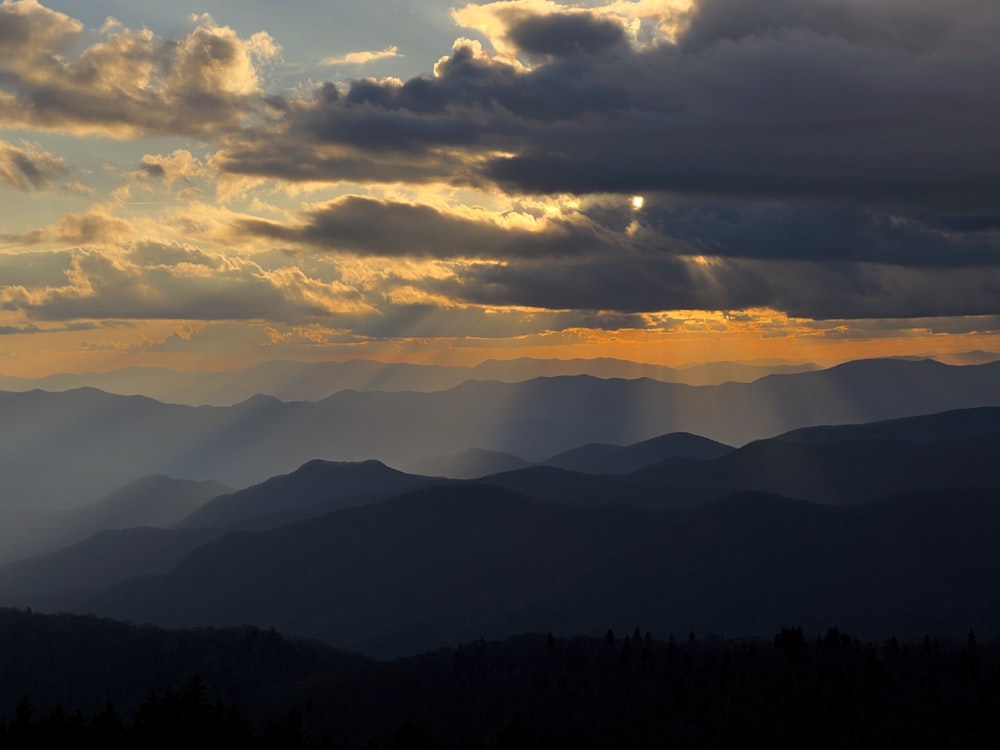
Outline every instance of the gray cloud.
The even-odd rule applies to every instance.
[[[992,130],[1000,115],[1000,92],[981,83],[1000,76],[1000,6],[988,2],[931,0],[919,2],[831,0],[824,2],[703,2],[677,43],[604,55],[557,56],[526,71],[462,45],[430,75],[400,84],[360,80],[343,96],[326,90],[290,109],[282,131],[234,139],[223,152],[237,154],[224,168],[267,175],[272,160],[253,161],[254,149],[279,137],[298,142],[298,149],[337,149],[341,159],[379,160],[383,179],[391,171],[392,155],[422,155],[428,168],[457,181],[494,182],[511,191],[577,193],[670,191],[697,195],[837,199],[907,207],[947,206],[961,215],[983,212],[1000,198],[1000,157]],[[553,26],[567,36],[575,23],[584,48],[596,21],[581,21],[585,15],[521,16],[510,30]],[[469,166],[458,174],[434,160],[441,154],[464,153]],[[309,168],[298,179],[316,179],[318,171]],[[326,178],[342,179],[335,162]]]
[[[367,256],[518,258],[558,255],[603,254],[617,251],[625,242],[625,238],[593,223],[576,224],[567,220],[550,220],[541,231],[502,227],[489,221],[481,221],[447,213],[428,206],[349,196],[329,203],[306,214],[304,224],[292,226],[261,220],[242,220],[236,224],[237,231],[287,242],[302,243],[316,247]]]
[[[1000,233],[992,232],[994,216],[979,216],[972,220],[931,214],[920,217],[901,215],[847,203],[824,204],[811,201],[717,201],[679,200],[668,197],[662,200],[648,198],[641,217],[664,236],[675,238],[675,244],[694,249],[705,255],[725,257],[787,260],[802,258],[820,261],[839,260],[934,268],[985,266],[1000,266]]]
[[[576,54],[597,54],[612,48],[626,46],[625,30],[617,22],[587,13],[561,13],[545,15],[534,15],[521,12],[508,14],[509,18],[506,38],[522,51],[532,55],[566,56]]]
[[[614,310],[626,313],[653,312],[676,309],[733,310],[762,307],[780,310],[796,318],[829,319],[935,317],[996,314],[1000,288],[1000,269],[958,268],[944,271],[849,262],[759,261],[735,259],[706,261],[658,257],[641,257],[622,262],[610,259],[566,260],[502,266],[487,263],[466,268],[457,278],[431,282],[433,291],[477,304],[533,306],[570,309]]]

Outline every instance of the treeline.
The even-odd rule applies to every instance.
[[[259,731],[254,731],[244,714],[233,705],[224,706],[221,700],[209,698],[204,681],[196,675],[178,691],[168,690],[162,694],[151,690],[139,705],[132,720],[126,722],[109,699],[101,711],[87,716],[80,708],[68,714],[60,703],[46,713],[38,711],[27,695],[15,707],[11,721],[0,721],[0,748],[63,747],[73,745],[109,748],[178,748],[186,744],[228,748],[304,748],[308,745],[300,716],[293,711],[284,719],[271,721]]]
[[[604,639],[524,636],[497,643],[476,643],[379,665],[360,682],[312,686],[311,698],[334,713],[309,717],[317,737],[324,731],[351,747],[408,747],[501,750],[509,748],[790,748],[975,748],[1000,746],[1000,643],[981,644],[972,633],[961,641],[863,642],[833,628],[818,637],[808,637],[798,628],[785,628],[769,640],[739,641],[695,637],[657,639],[637,629],[624,637],[609,632]]]
[[[741,641],[695,636],[657,638],[639,628],[598,638],[525,635],[498,642],[481,641],[387,662],[377,662],[253,628],[169,631],[77,616],[49,616],[9,610],[0,612],[0,748],[37,747],[92,740],[105,747],[175,747],[198,740],[226,747],[327,747],[354,750],[446,750],[690,748],[1000,748],[1000,642],[981,642],[972,631],[960,640],[862,641],[833,628],[819,635],[785,627],[772,638]]]

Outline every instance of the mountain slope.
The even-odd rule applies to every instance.
[[[333,462],[312,460],[289,474],[273,477],[258,485],[217,497],[203,505],[178,523],[181,528],[206,527],[224,529],[266,528],[277,524],[283,519],[305,517],[372,502],[434,482],[428,477],[405,474],[374,460],[358,462]]]
[[[1000,487],[1000,466],[994,458],[1000,454],[1000,433],[992,436],[933,442],[865,439],[834,443],[798,443],[775,439],[755,442],[713,461],[690,461],[670,459],[628,475],[629,480],[658,487],[662,501],[692,505],[702,503],[740,491],[763,491],[827,504],[853,504],[867,502],[890,494],[927,489]]]
[[[429,476],[438,476],[459,479],[473,479],[492,474],[526,468],[533,464],[513,454],[474,448],[454,454],[427,459],[415,463],[407,467],[408,472]]]
[[[27,606],[50,611],[71,610],[87,597],[99,590],[136,576],[165,573],[181,559],[218,534],[212,529],[171,530],[150,528],[131,528],[122,530],[102,531],[82,541],[54,552],[10,563],[0,566],[0,603],[7,606]]]
[[[717,458],[731,451],[732,447],[689,433],[678,432],[660,436],[626,446],[619,446],[604,444],[589,444],[563,452],[546,460],[544,465],[592,474],[628,474],[668,458],[684,458],[707,459]]]
[[[978,490],[913,493],[860,506],[822,506],[761,494],[742,494],[688,512],[646,512],[620,505],[552,505],[494,488],[466,485],[430,488],[389,501],[259,533],[244,533],[217,540],[189,555],[167,575],[125,584],[97,595],[87,606],[103,614],[173,625],[267,623],[289,632],[380,655],[409,653],[457,641],[528,631],[604,633],[605,628],[628,629],[638,623],[659,633],[696,631],[733,635],[768,634],[791,622],[816,630],[835,622],[869,638],[893,634],[1000,633],[1000,602],[995,595],[1000,578],[1000,490]]]

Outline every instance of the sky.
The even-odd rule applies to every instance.
[[[467,4],[340,0],[152,2],[4,0],[0,5],[0,374],[29,376],[150,364],[186,369],[232,369],[268,359],[351,359],[470,365],[488,358],[605,356],[674,365],[703,361],[773,359],[830,363],[858,357],[1000,350],[1000,4],[992,0],[623,0],[569,4],[535,0]]]

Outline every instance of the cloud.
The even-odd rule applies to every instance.
[[[267,320],[291,322],[335,318],[339,315],[353,315],[370,309],[355,290],[341,283],[316,281],[295,267],[266,271],[249,259],[211,254],[189,246],[147,243],[132,246],[121,254],[88,249],[68,251],[55,256],[65,264],[61,283],[53,283],[50,270],[44,278],[25,270],[7,277],[12,280],[0,288],[0,310],[21,312],[32,322],[112,319],[231,320]],[[37,260],[16,255],[0,259],[15,270],[21,263]]]
[[[68,176],[70,171],[61,158],[49,153],[36,144],[23,141],[21,147],[15,146],[8,142],[0,140],[0,182],[23,191],[49,189],[52,181]]]
[[[391,45],[381,50],[375,51],[359,51],[351,52],[339,57],[329,57],[325,58],[321,61],[321,65],[329,66],[348,65],[361,65],[380,60],[402,57],[396,45]]]
[[[93,133],[118,137],[177,134],[200,135],[235,128],[247,114],[259,108],[260,85],[256,65],[280,53],[278,46],[265,34],[257,34],[245,41],[229,27],[216,25],[209,16],[192,17],[193,29],[179,40],[162,39],[145,29],[128,29],[115,22],[105,23],[99,41],[76,51],[85,38],[83,24],[70,16],[48,9],[33,0],[5,0],[0,6],[0,126],[32,128],[79,134]]]
[[[233,226],[237,232],[362,256],[507,259],[557,255],[604,254],[616,252],[626,238],[582,218],[575,222],[563,217],[538,221],[536,230],[500,225],[488,215],[472,218],[427,206],[348,195],[306,212],[304,223],[292,226],[258,219],[241,219]]]
[[[376,162],[378,181],[410,180],[416,163],[425,174],[458,184],[496,185],[513,193],[666,193],[760,199],[853,201],[915,212],[936,205],[961,216],[989,211],[1000,196],[1000,154],[994,148],[993,124],[1000,116],[1000,93],[979,83],[1000,76],[1000,5],[978,1],[814,0],[800,3],[705,0],[697,4],[686,27],[678,27],[676,43],[623,47],[605,14],[568,8],[537,13],[514,2],[491,38],[512,39],[547,58],[530,68],[464,41],[435,66],[435,74],[404,81],[353,81],[345,94],[324,86],[310,99],[291,102],[277,128],[238,134],[225,144],[219,162],[223,169],[289,179],[342,181],[356,178],[349,166]],[[291,168],[276,158],[279,143],[292,144]],[[760,20],[759,25],[741,23],[743,16]]]
[[[578,54],[596,55],[626,44],[626,34],[624,28],[614,21],[584,12],[541,15],[527,14],[515,14],[507,28],[506,39],[515,45],[517,49],[530,55],[562,57]]]
[[[65,243],[80,245],[111,244],[122,242],[132,234],[133,230],[128,222],[99,211],[95,211],[79,214],[66,214],[59,219],[51,232],[55,240]]]
[[[793,317],[819,319],[938,317],[995,314],[1000,282],[1000,268],[959,268],[936,270],[849,262],[761,261],[734,259],[647,257],[621,262],[608,258],[584,259],[561,259],[519,264],[471,264],[459,270],[454,277],[429,281],[426,286],[437,294],[478,305],[546,307],[550,309],[603,310],[633,313],[679,310],[737,310],[764,308],[782,311]]]

